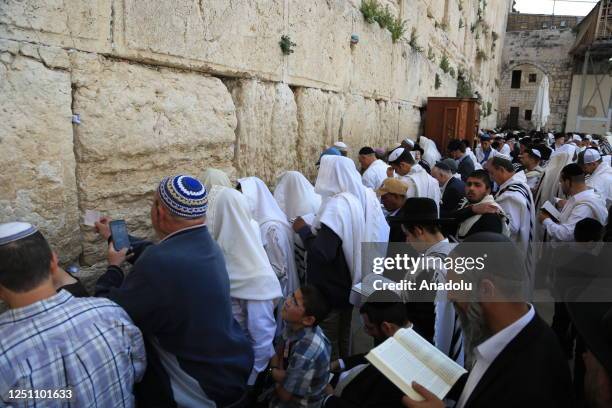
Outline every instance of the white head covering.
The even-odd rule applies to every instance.
[[[211,234],[223,251],[230,282],[230,294],[233,298],[249,300],[274,300],[282,297],[280,284],[269,262],[261,241],[259,228],[257,224],[251,217],[248,204],[244,195],[235,189],[214,185],[209,194],[209,207],[207,215],[207,224]]]
[[[334,143],[333,146],[334,147],[341,151],[345,151],[345,153],[348,149],[348,147],[344,142],[338,141]]]
[[[419,140],[419,144],[423,149],[424,152],[421,158],[432,166],[441,159],[441,155],[438,150],[434,141],[424,136],[420,136]]]
[[[37,232],[37,228],[29,223],[23,222],[10,222],[8,223],[0,223],[0,245],[4,245],[27,237]]]
[[[208,168],[204,171],[202,179],[208,191],[210,191],[214,185],[224,186],[232,188],[233,187],[229,178],[226,173],[220,170],[212,168]]]
[[[274,196],[279,206],[289,220],[299,216],[310,214],[315,214],[318,210],[321,204],[321,196],[315,192],[314,187],[299,171],[287,171],[279,177],[274,193]]]
[[[260,179],[256,177],[248,177],[237,180],[240,184],[242,192],[247,199],[252,216],[261,225],[271,221],[276,221],[285,225],[290,228],[289,224],[284,213],[280,208],[265,183]]]

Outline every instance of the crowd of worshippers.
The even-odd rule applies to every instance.
[[[64,406],[62,401],[12,401],[15,389],[72,389],[71,406],[126,407],[461,407],[612,407],[612,303],[571,303],[554,305],[557,327],[554,331],[527,301],[510,301],[505,279],[534,282],[533,241],[610,241],[608,209],[612,200],[611,150],[607,138],[595,135],[524,133],[497,134],[482,130],[472,146],[459,139],[443,147],[426,138],[406,139],[391,149],[363,147],[355,151],[341,141],[325,149],[316,164],[318,171],[314,185],[298,171],[286,171],[277,178],[273,193],[259,177],[240,178],[234,184],[223,170],[207,169],[199,178],[181,174],[166,177],[156,186],[150,216],[156,242],[129,235],[130,247],[116,251],[107,216],[99,219],[94,228],[107,248],[108,265],[90,294],[76,276],[65,271],[38,227],[18,220],[0,225],[0,297],[10,308],[0,316],[0,400],[3,406]],[[408,243],[405,247],[432,258],[461,255],[463,245],[486,242],[501,243],[509,248],[485,271],[464,276],[488,292],[487,301],[465,301],[448,291],[427,302],[411,302],[401,294],[387,293],[393,300],[380,301],[378,292],[363,300],[352,289],[371,271],[361,270],[363,242]],[[419,383],[412,386],[424,400],[412,400],[360,354],[352,354],[352,326],[357,324],[379,345],[403,327],[411,327],[447,356],[468,370],[442,401]],[[455,272],[441,269],[423,278],[442,282]],[[539,209],[547,200],[560,210],[558,219]],[[570,358],[575,361],[574,377],[570,376]],[[354,310],[362,317],[360,325],[353,318]]]

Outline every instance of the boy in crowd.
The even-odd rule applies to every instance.
[[[318,325],[330,311],[325,299],[316,287],[307,285],[299,289],[285,301],[282,310],[282,317],[287,325],[287,340],[284,345],[271,360],[270,367],[271,374],[276,384],[276,395],[269,407],[280,408],[312,408],[320,406],[325,395],[325,389],[328,382],[331,348],[330,343]]]

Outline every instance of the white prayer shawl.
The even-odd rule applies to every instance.
[[[484,203],[490,204],[496,206],[499,210],[502,220],[502,234],[508,237],[510,236],[510,232],[508,226],[508,218],[503,209],[495,200],[493,196],[489,194],[490,195],[485,196],[482,200],[474,205]],[[474,225],[482,216],[482,214],[476,214],[468,218],[461,223],[457,231],[457,238],[460,242],[465,239],[470,230]],[[472,205],[465,198],[460,206],[460,209],[464,208],[469,205]]]
[[[288,220],[308,214],[315,214],[318,210],[321,204],[321,196],[315,192],[314,187],[299,171],[287,171],[279,177],[274,193],[274,197],[282,211],[284,212]]]
[[[229,178],[226,173],[220,170],[212,168],[209,168],[204,171],[203,176],[203,181],[208,191],[210,191],[214,185],[223,186],[233,188],[232,184]]]
[[[480,163],[477,159],[474,153],[471,148],[467,147],[466,150],[466,154],[471,158],[474,165],[475,170],[477,170],[482,169],[482,165]]]
[[[294,233],[284,213],[280,208],[268,188],[262,180],[256,177],[246,177],[238,180],[243,194],[247,198],[252,216],[259,225],[262,242],[270,263],[281,284],[284,296],[288,296],[300,287],[294,256],[294,244],[293,239]]]
[[[587,215],[586,212],[584,214],[585,218],[593,218],[600,222],[602,225],[606,225],[608,214],[603,197],[592,189],[588,189],[568,199],[559,216],[559,224],[570,224],[572,231],[575,226],[575,222],[571,225],[571,219],[575,219],[577,217],[573,213],[577,207],[588,207],[591,213]],[[572,239],[574,236],[562,238],[563,240]]]
[[[602,161],[598,166],[594,172],[586,179],[586,184],[600,194],[606,201],[606,207],[609,208],[612,203],[612,167],[607,163]]]
[[[350,193],[346,192],[341,192],[327,199],[321,207],[320,213],[315,221],[316,228],[320,229],[321,224],[324,224],[340,237],[344,256],[351,275],[352,285],[353,286],[361,282],[362,277],[361,264],[361,243],[365,241],[364,216],[362,207],[356,197]],[[358,304],[361,298],[352,290],[349,299],[350,303],[354,305]]]
[[[536,166],[532,171],[525,170],[525,174],[527,181],[527,183],[532,191],[533,192],[536,188],[543,173],[544,169],[540,166]]]
[[[492,147],[490,145],[490,150],[485,160],[485,153],[481,146],[477,146],[479,147],[476,147],[475,152],[476,161],[474,161],[475,165],[477,163],[481,164],[491,158],[494,157],[500,153]]]
[[[510,156],[511,151],[511,147],[506,143],[504,143],[504,144],[501,148],[499,152],[500,153],[503,155]]]
[[[535,207],[531,191],[526,182],[525,174],[522,171],[515,174],[508,180],[500,186],[499,191],[495,196],[495,200],[503,209],[509,221],[510,238],[524,254],[528,273],[533,284],[533,276],[535,259],[534,246],[531,244],[536,237],[535,224],[536,226]],[[520,191],[511,191],[515,188],[519,188],[522,191],[526,190],[527,199]]]
[[[233,298],[249,300],[275,300],[282,297],[282,291],[278,280],[270,264],[261,241],[259,228],[256,221],[251,218],[249,206],[244,195],[235,189],[214,185],[209,194],[209,205],[207,215],[207,224],[211,234],[223,252],[230,281],[230,296]]]
[[[424,136],[420,136],[419,140],[419,144],[423,149],[424,153],[422,159],[428,163],[433,166],[435,163],[441,159],[441,155],[438,150],[434,141]]]
[[[379,200],[373,190],[363,186],[360,176],[356,169],[353,161],[347,157],[326,155],[321,158],[321,162],[315,186],[315,191],[323,197],[323,201],[341,192],[347,192],[353,194],[361,204],[364,215],[365,233],[363,242],[388,242],[389,226],[386,220]],[[316,224],[314,228],[319,228]]]
[[[414,189],[409,188],[407,191],[407,197],[419,197],[430,198],[435,201],[438,206],[439,206],[441,195],[439,184],[432,176],[428,174],[422,166],[416,164],[412,166],[411,170],[407,175],[397,177],[399,178],[410,186],[414,186]]]
[[[566,152],[561,152],[550,158],[540,179],[540,183],[535,195],[535,202],[538,209],[542,207],[546,201],[549,201],[554,198],[558,198],[562,196],[562,192],[559,183],[560,175],[561,171],[567,164],[571,163],[572,159],[570,154]]]
[[[383,161],[379,159],[370,164],[370,165],[364,172],[362,176],[362,182],[364,186],[375,190],[379,188],[387,177],[387,170],[389,166]]]
[[[578,148],[575,144],[567,143],[568,144],[564,144],[552,152],[549,160],[553,160],[551,159],[559,154],[564,153],[569,154],[570,158],[570,162],[574,160],[574,157]]]

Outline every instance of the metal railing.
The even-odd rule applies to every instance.
[[[595,41],[608,41],[612,40],[612,0],[601,0],[599,4],[599,9],[596,28],[594,38]]]

